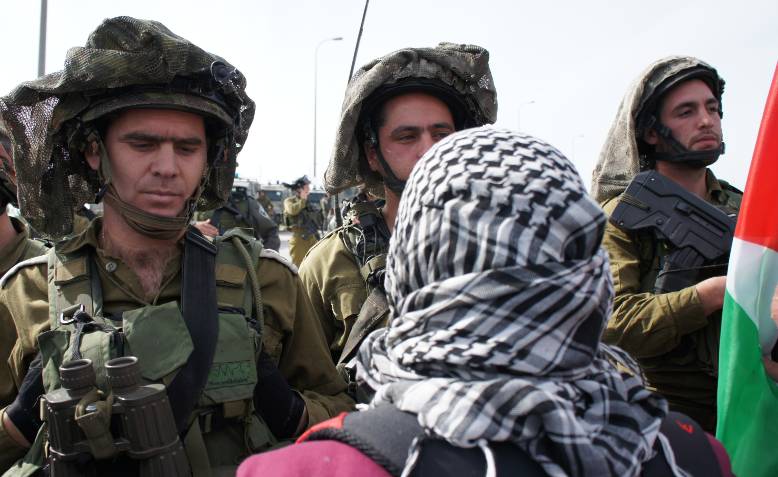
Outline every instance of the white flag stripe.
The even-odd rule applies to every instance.
[[[736,237],[733,241],[730,257],[730,267],[728,272],[726,288],[728,292],[754,323],[759,333],[760,344],[764,353],[769,353],[778,337],[778,328],[770,317],[770,306],[775,288],[778,283],[778,252],[764,246],[743,240]]]

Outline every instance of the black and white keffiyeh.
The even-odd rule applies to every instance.
[[[639,378],[620,374],[604,357],[607,351],[633,364],[627,356],[600,343],[600,335],[610,313],[613,293],[606,252],[600,247],[606,216],[588,194],[574,166],[555,148],[533,137],[506,130],[485,127],[457,132],[438,143],[417,163],[403,195],[387,261],[386,287],[392,317],[388,328],[372,333],[360,349],[357,376],[377,391],[371,405],[388,402],[416,415],[427,433],[462,447],[484,446],[486,442],[508,441],[522,448],[552,476],[638,475],[642,463],[650,458],[667,407],[664,399],[644,389]],[[405,473],[413,466],[414,452],[410,455]]]

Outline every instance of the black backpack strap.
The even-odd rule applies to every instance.
[[[392,405],[382,405],[365,411],[348,413],[338,425],[338,419],[333,419],[332,426],[319,429],[305,436],[304,440],[335,440],[356,448],[391,474],[398,477],[402,474],[413,440],[419,438],[420,453],[411,475],[416,476],[438,475],[457,476],[480,476],[485,475],[487,468],[484,452],[479,448],[460,448],[440,439],[427,438],[415,415],[400,410]],[[505,475],[519,475],[529,477],[545,477],[546,473],[542,469],[530,456],[511,443],[491,443],[490,448],[494,457],[498,477]]]
[[[194,227],[190,227],[186,235],[183,263],[182,300],[182,314],[193,343],[193,351],[168,388],[167,391],[178,431],[183,436],[187,430],[189,418],[206,384],[215,353],[218,336],[218,311],[216,295],[215,266],[216,246],[204,237]]]
[[[662,422],[660,430],[670,444],[676,465],[693,476],[719,477],[723,474],[706,433],[698,423],[686,415],[671,410]],[[665,452],[658,440],[655,446],[657,454],[643,465],[642,477],[659,477],[673,475]]]

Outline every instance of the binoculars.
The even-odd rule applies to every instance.
[[[125,455],[130,461],[123,467],[137,467],[137,475],[142,477],[191,476],[190,467],[177,431],[165,386],[161,384],[141,384],[141,369],[136,357],[128,356],[109,360],[105,366],[111,393],[107,396],[97,390],[95,370],[90,359],[77,359],[64,364],[59,368],[62,387],[44,395],[42,410],[44,419],[48,421],[49,443],[49,472],[52,477],[65,477],[101,474],[100,468],[120,466],[120,459]]]

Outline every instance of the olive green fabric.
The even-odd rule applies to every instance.
[[[637,141],[635,136],[637,116],[642,107],[652,96],[657,87],[666,80],[685,70],[699,66],[713,68],[695,57],[673,56],[658,60],[646,68],[633,82],[621,102],[615,119],[609,131],[592,175],[591,195],[600,203],[615,197],[623,192],[637,173],[641,170]]]
[[[4,307],[0,306],[0,408],[3,408],[12,402],[18,392],[20,380],[16,379],[16,374],[11,366],[10,359],[17,341],[17,331],[13,319]],[[11,222],[18,233],[12,242],[0,251],[0,276],[5,274],[17,263],[45,254],[48,248],[41,242],[29,238],[29,229],[18,219],[11,217]],[[0,449],[9,449],[8,452],[0,452],[0,473],[4,470],[23,454],[23,450],[15,445],[6,434],[4,429],[0,423]]]
[[[301,232],[294,229],[292,235],[289,239],[289,252],[292,262],[298,267],[303,261],[306,255],[313,246],[317,243],[318,239],[313,235],[305,235]]]
[[[257,199],[259,203],[260,203],[271,218],[273,218],[275,214],[273,204],[269,197],[263,193],[261,193]]]
[[[327,350],[320,326],[314,320],[310,306],[293,266],[272,251],[262,251],[256,269],[261,289],[264,319],[263,348],[278,364],[280,370],[292,388],[299,391],[305,403],[310,425],[353,408],[353,401],[344,393],[346,386],[327,356]],[[143,299],[144,294],[139,280],[128,266],[99,247],[98,237],[103,221],[97,217],[84,232],[58,244],[59,252],[75,255],[79,252],[90,252],[102,287],[104,313],[114,313],[169,303],[180,299],[181,279],[181,255],[177,255],[165,267],[159,293],[149,301]],[[43,264],[22,268],[9,278],[0,292],[0,310],[9,312],[19,333],[10,361],[14,381],[19,382],[36,351],[36,336],[49,328],[49,316],[47,265]],[[251,310],[246,291],[247,274],[245,269],[237,266],[240,256],[228,242],[219,246],[216,270],[217,297],[220,308],[239,308]],[[225,464],[223,460],[235,455],[235,444],[244,449],[244,433],[228,426],[224,432],[213,433],[213,438],[206,436],[206,445],[212,465]],[[77,276],[86,268],[77,261],[62,274],[62,280]],[[0,455],[14,450],[0,448]],[[213,394],[202,399],[214,399]]]
[[[163,107],[196,112],[212,119],[209,123],[209,175],[203,183],[204,189],[196,205],[199,210],[212,210],[227,199],[233,182],[237,155],[246,141],[256,106],[245,93],[246,78],[221,57],[204,51],[157,22],[126,17],[107,19],[90,35],[84,47],[71,48],[67,54],[64,69],[21,84],[0,102],[0,112],[18,145],[15,156],[21,210],[34,229],[47,237],[59,238],[71,233],[74,213],[84,203],[92,202],[101,184],[98,175],[91,171],[84,159],[84,147],[96,138],[97,127],[88,121],[110,111],[130,107]]]
[[[314,313],[321,325],[334,362],[338,360],[361,308],[367,297],[368,291],[367,286],[361,275],[358,262],[345,243],[348,226],[343,226],[330,233],[313,246],[301,264],[299,273],[304,288],[312,305]]]
[[[380,195],[384,194],[381,178],[367,168],[363,148],[358,139],[358,124],[363,103],[379,88],[410,77],[437,80],[449,86],[463,97],[477,124],[493,123],[496,119],[497,111],[496,92],[488,61],[489,52],[479,46],[448,43],[440,43],[436,48],[404,48],[372,61],[360,68],[350,80],[346,91],[332,155],[325,173],[325,189],[333,195],[350,187],[364,184],[367,189]]]
[[[297,196],[292,196],[284,199],[284,219],[292,234],[289,240],[289,252],[293,263],[297,266],[299,266],[310,249],[318,240],[318,230],[319,226],[318,219],[321,216],[319,212],[308,206],[308,201]]]
[[[8,405],[15,398],[20,383],[13,380],[13,374],[9,368],[8,361],[15,343],[17,333],[10,315],[0,306],[0,408]],[[9,218],[18,232],[14,240],[0,251],[0,276],[4,275],[12,267],[22,261],[45,254],[48,248],[41,242],[29,238],[29,232],[22,222],[15,218]]]
[[[720,312],[705,317],[696,288],[692,286],[679,291],[661,294],[651,293],[660,267],[660,256],[668,253],[666,246],[649,231],[642,233],[627,232],[608,222],[602,246],[608,251],[615,292],[613,312],[602,337],[606,343],[618,345],[638,360],[650,386],[668,399],[671,409],[688,414],[710,432],[715,432],[716,406],[716,386],[715,367],[718,350],[718,336],[720,329]],[[742,195],[718,179],[709,171],[707,177],[709,202],[729,213],[735,213],[739,208]],[[604,202],[603,207],[609,216],[618,204],[620,196]]]

